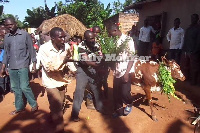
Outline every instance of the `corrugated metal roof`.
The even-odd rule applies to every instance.
[[[136,2],[131,5],[125,7],[124,10],[124,11],[132,9],[137,9],[143,7],[141,6],[147,3],[154,2],[158,2],[162,0],[141,0],[143,1]]]

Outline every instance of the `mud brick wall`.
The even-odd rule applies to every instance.
[[[139,20],[139,18],[138,14],[130,13],[120,13],[118,14],[117,14],[111,17],[104,21],[105,27],[110,27],[108,26],[114,23],[120,23],[120,29],[123,33],[127,34],[128,30],[129,32],[132,27],[132,25],[136,25]]]

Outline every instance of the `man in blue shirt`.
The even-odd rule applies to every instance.
[[[23,100],[22,93],[26,97],[28,102],[31,106],[32,107],[31,112],[36,111],[38,110],[38,106],[35,99],[32,91],[29,84],[29,78],[28,76],[30,61],[32,61],[34,65],[33,66],[33,71],[37,70],[36,69],[36,54],[33,47],[32,40],[29,34],[26,32],[22,30],[18,29],[16,21],[12,18],[7,18],[4,23],[6,27],[10,32],[11,33],[6,34],[4,40],[4,50],[3,64],[0,72],[0,76],[4,78],[5,69],[7,66],[9,72],[11,87],[14,92],[15,96],[15,104],[16,110],[11,112],[10,114],[13,115],[17,114],[23,111],[24,111],[25,107]]]

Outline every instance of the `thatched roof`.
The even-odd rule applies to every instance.
[[[79,20],[72,16],[68,14],[63,14],[65,15],[62,15],[52,18],[48,20],[44,20],[42,24],[38,27],[38,33],[40,30],[44,34],[48,33],[53,27],[59,27],[63,29],[63,30],[67,32],[72,36],[76,35],[80,36],[84,36],[83,35],[86,30],[86,28]]]

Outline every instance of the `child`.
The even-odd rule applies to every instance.
[[[78,61],[78,55],[79,57],[78,52],[78,46],[81,41],[82,41],[81,37],[77,36],[75,36],[71,39],[73,40],[70,42],[73,58],[73,60]]]
[[[36,52],[36,57],[37,61],[36,66],[36,70],[39,70],[35,73],[37,74],[37,78],[40,79],[41,78],[40,73],[41,73],[39,69],[40,69],[40,61],[38,53],[39,47],[36,43],[35,37],[34,39],[32,36],[33,46]],[[31,73],[30,76],[31,74],[31,80],[34,80],[34,73],[32,71],[33,64],[32,62],[29,66],[29,69]]]
[[[151,52],[152,56],[152,60],[156,61],[160,59],[161,52],[163,48],[161,42],[161,37],[157,37],[155,41],[153,42],[152,47],[152,51]]]

